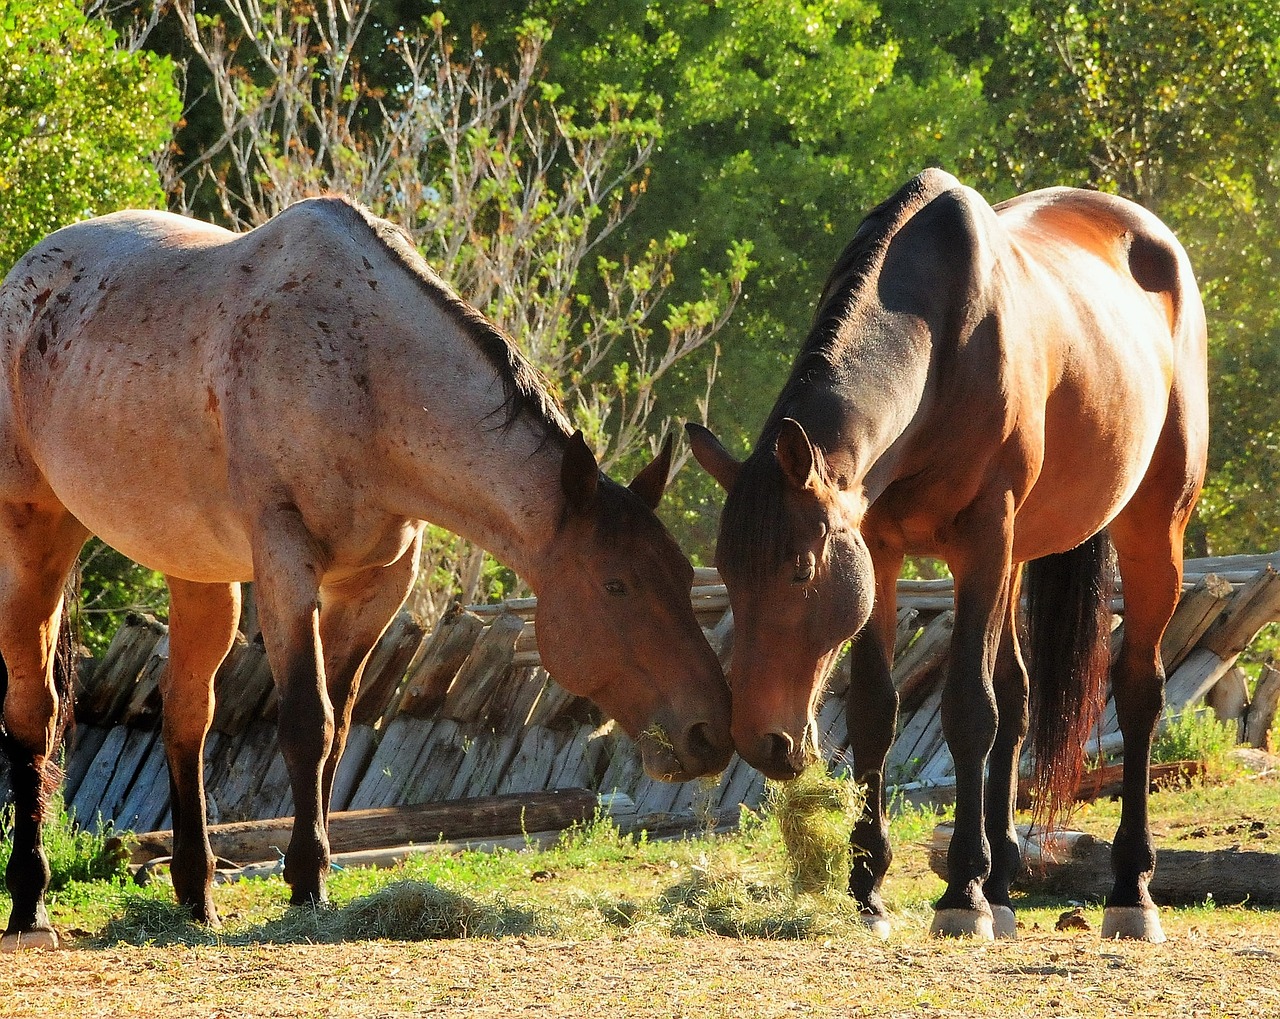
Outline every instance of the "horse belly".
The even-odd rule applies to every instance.
[[[194,364],[115,363],[100,349],[94,358],[70,358],[26,387],[28,454],[59,501],[89,530],[124,555],[147,567],[194,582],[226,582],[251,579],[252,569],[248,536],[228,487],[225,455],[219,430],[194,400],[192,379],[199,377]]]

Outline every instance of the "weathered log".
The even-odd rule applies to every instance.
[[[955,613],[948,611],[939,615],[925,627],[916,640],[893,666],[892,677],[900,699],[900,709],[904,714],[909,712],[927,696],[935,678],[935,671],[949,655]]]
[[[1183,594],[1165,631],[1161,644],[1161,655],[1167,673],[1172,672],[1219,617],[1232,598],[1234,591],[1231,585],[1214,574],[1207,574],[1192,588]]]
[[[424,638],[424,629],[409,612],[401,610],[393,619],[388,628],[370,654],[363,671],[352,717],[353,725],[373,726],[383,715],[398,691],[409,667]]]
[[[481,718],[495,687],[506,675],[511,666],[515,643],[524,624],[520,616],[504,614],[497,617],[479,639],[458,672],[448,690],[440,710],[442,716],[465,722]]]
[[[333,853],[355,852],[418,843],[477,838],[566,828],[592,819],[597,807],[597,797],[588,790],[573,789],[487,797],[407,807],[379,808],[331,813],[329,821],[330,846]],[[293,818],[276,819],[210,826],[209,839],[215,856],[242,864],[275,859],[289,841]],[[139,834],[132,862],[142,863],[155,857],[172,855],[172,830]]]
[[[1271,664],[1266,664],[1263,669],[1246,716],[1244,742],[1250,746],[1270,751],[1269,736],[1280,701],[1280,670],[1275,669]]]
[[[1247,677],[1243,670],[1236,666],[1229,670],[1208,692],[1204,701],[1213,711],[1219,721],[1233,726],[1236,742],[1242,741],[1249,702]]]
[[[415,659],[408,667],[404,693],[398,706],[398,713],[424,718],[433,715],[443,702],[446,692],[474,647],[477,639],[485,624],[479,616],[462,610],[451,610],[442,617],[431,637],[422,647]],[[390,712],[384,718],[383,729],[395,712]]]
[[[1150,893],[1158,905],[1199,904],[1210,898],[1219,905],[1248,904],[1256,906],[1280,906],[1280,854],[1244,850],[1237,848],[1207,851],[1159,848]],[[1057,852],[1042,855],[1036,866],[1027,866],[1012,884],[1016,890],[1088,900],[1104,900],[1113,885],[1110,843],[1083,833],[1072,833],[1069,846],[1056,843]],[[945,878],[947,839],[935,837],[930,850],[930,867]]]

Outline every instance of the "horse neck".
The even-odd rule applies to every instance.
[[[797,363],[790,381],[779,400],[765,432],[787,415],[799,421],[824,457],[831,480],[839,490],[860,494],[869,505],[891,481],[904,442],[926,402],[931,369],[932,351],[927,332],[898,323],[878,321],[874,317],[860,323],[851,318],[827,346],[808,350]]]
[[[375,466],[385,505],[391,512],[441,526],[485,548],[537,590],[563,512],[564,498],[559,475],[568,434],[564,423],[536,399],[517,399],[515,407],[509,406],[501,372],[470,343],[465,329],[447,315],[438,316],[416,339],[407,357],[402,350],[379,366],[386,391],[380,391],[378,462]],[[420,309],[423,322],[430,312]]]

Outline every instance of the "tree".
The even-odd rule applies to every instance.
[[[88,18],[73,0],[50,0],[36,5],[26,0],[0,0],[0,223],[0,266],[5,272],[21,254],[54,229],[80,219],[126,207],[161,207],[164,199],[154,160],[164,153],[182,109],[171,62],[152,54],[120,48],[117,34],[102,21]]]
[[[553,27],[546,51],[551,73],[571,100],[609,84],[637,94],[661,115],[662,137],[650,163],[649,198],[608,243],[622,251],[640,238],[676,229],[689,237],[687,252],[709,266],[736,240],[750,241],[757,268],[731,321],[717,337],[719,379],[710,411],[716,427],[731,447],[745,448],[767,414],[811,321],[812,307],[831,264],[867,211],[928,164],[955,168],[990,136],[980,74],[931,42],[931,25],[923,18],[921,39],[903,39],[896,30],[911,19],[887,20],[870,0],[800,3],[789,0],[686,0],[642,5],[622,0],[534,0],[530,8]],[[675,529],[686,545],[709,559],[722,494],[699,470],[681,473],[672,496],[682,515]],[[502,51],[516,24],[509,5],[445,0],[444,9],[481,25],[487,52]],[[713,351],[708,347],[669,374],[663,397],[680,407],[701,389]],[[954,30],[975,21],[964,0],[952,0]]]
[[[260,224],[300,197],[326,189],[342,190],[403,227],[447,280],[515,338],[564,403],[607,469],[634,457],[651,443],[658,384],[725,325],[749,267],[749,246],[730,244],[724,272],[705,272],[683,300],[667,300],[686,235],[671,229],[622,254],[607,252],[603,244],[642,204],[660,127],[634,94],[604,86],[570,104],[539,66],[547,26],[533,19],[519,24],[508,70],[494,66],[471,44],[456,41],[440,12],[416,26],[392,30],[373,22],[366,4],[225,0],[225,16],[202,17],[189,1],[175,6],[190,51],[206,73],[222,132],[178,169],[173,185],[180,208],[211,202],[228,224],[242,228]],[[478,555],[435,531],[427,576],[442,564],[468,599],[484,586]],[[366,30],[386,40],[375,76],[362,58]]]
[[[1275,479],[1280,476],[1280,446],[1267,382],[1280,366],[1280,286],[1276,284],[1277,220],[1280,209],[1273,130],[1280,105],[1280,12],[1267,0],[1093,0],[1063,7],[1034,0],[1010,13],[999,74],[987,78],[991,97],[1012,128],[1003,164],[1019,188],[1066,182],[1118,192],[1147,206],[1169,223],[1188,249],[1202,286],[1209,318],[1211,411],[1210,474],[1189,538],[1193,551],[1273,549],[1280,543],[1280,509]]]
[[[45,235],[74,221],[128,207],[161,207],[165,197],[155,163],[163,158],[182,108],[171,61],[130,47],[104,22],[86,16],[74,1],[51,0],[37,5],[26,0],[0,0],[0,224],[0,273]],[[77,614],[81,636],[92,651],[103,650],[128,609],[160,610],[166,604],[160,575],[141,569],[95,540],[83,560],[82,601]]]

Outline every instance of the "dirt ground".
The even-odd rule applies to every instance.
[[[156,1019],[314,1017],[329,1019],[453,1015],[475,1019],[529,1015],[556,1017],[778,1017],[797,1016],[914,1017],[1034,1016],[1038,1019],[1113,1017],[1280,1017],[1280,915],[1222,911],[1221,915],[1189,913],[1166,917],[1167,944],[1154,946],[1101,942],[1094,931],[1026,931],[1020,940],[992,945],[935,941],[906,930],[886,943],[860,938],[837,944],[694,938],[629,933],[618,938],[575,942],[527,938],[410,943],[350,942],[334,945],[255,945],[243,948],[86,948],[0,957],[0,1016],[23,1019],[147,1016]]]

